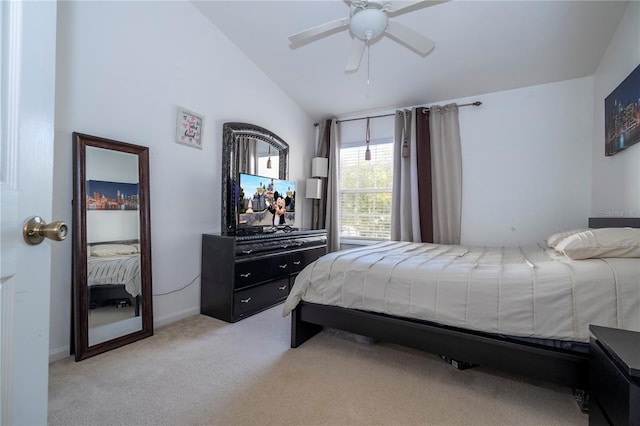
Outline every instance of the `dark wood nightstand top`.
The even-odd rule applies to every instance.
[[[590,325],[589,328],[591,332],[605,349],[627,372],[631,376],[636,377],[640,377],[640,332],[594,325]]]

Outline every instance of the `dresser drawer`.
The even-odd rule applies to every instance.
[[[316,248],[298,251],[291,253],[291,273],[295,273],[299,272],[306,266],[316,260],[320,257],[326,254],[326,246],[324,247]]]
[[[326,253],[326,230],[297,230],[289,232],[282,231],[251,235],[225,235],[203,234],[202,245],[200,296],[201,313],[229,322],[239,321],[282,302],[288,296],[293,280],[300,270],[320,256]]]
[[[290,257],[288,253],[283,255],[269,256],[254,258],[252,260],[240,261],[235,264],[235,288],[238,289],[269,280],[290,275]]]
[[[260,309],[264,309],[271,306],[284,299],[289,294],[289,277],[284,278],[235,292],[233,304],[233,316],[239,316]]]

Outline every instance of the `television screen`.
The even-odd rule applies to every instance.
[[[295,182],[241,173],[239,177],[238,217],[237,228],[289,228],[295,226]]]

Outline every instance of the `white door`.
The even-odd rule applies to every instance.
[[[47,222],[51,222],[52,196],[55,75],[56,2],[0,1],[1,17],[0,34],[2,46],[0,68],[1,85],[0,94],[1,139],[0,172],[1,193],[0,206],[1,243],[0,272],[0,424],[5,425],[46,425],[47,417],[49,314],[51,267],[51,240],[33,246],[27,245],[22,236],[22,228],[26,217],[38,215]]]

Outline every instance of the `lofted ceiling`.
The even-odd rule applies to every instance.
[[[429,7],[412,7],[410,12],[391,18],[435,41],[436,47],[428,56],[422,57],[386,36],[371,44],[368,58],[365,50],[359,70],[346,74],[347,52],[352,40],[348,29],[334,32],[327,36],[296,48],[290,48],[288,36],[314,26],[349,15],[349,2],[340,0],[324,1],[192,1],[194,5],[312,118],[316,119],[432,103],[510,89],[588,76],[594,73],[621,19],[628,1],[564,1],[560,0],[540,1],[517,0],[509,1],[467,1],[455,0]],[[396,1],[398,7],[412,2]]]

